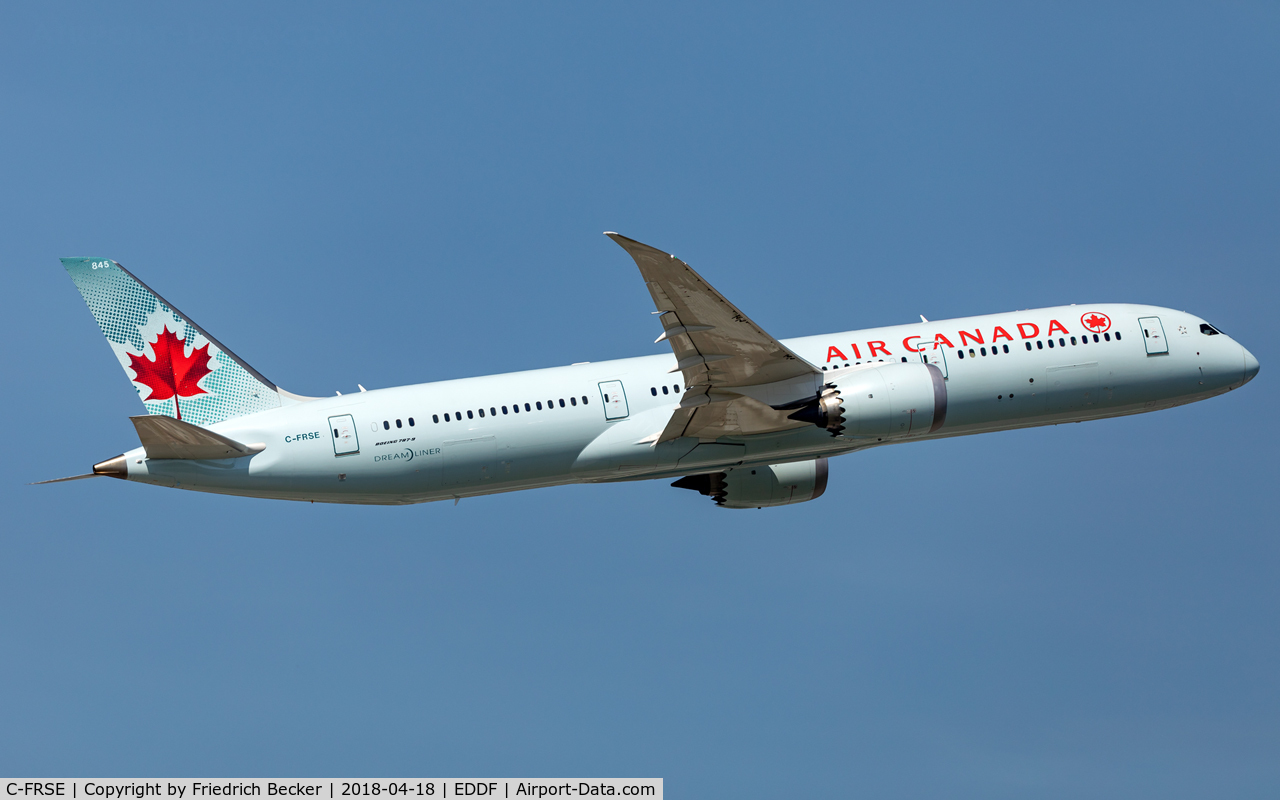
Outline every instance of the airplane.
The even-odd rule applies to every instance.
[[[142,445],[94,465],[91,473],[41,483],[101,477],[211,493],[325,503],[410,504],[561,485],[675,478],[671,486],[699,492],[726,509],[756,509],[812,501],[826,491],[829,457],[886,445],[1137,414],[1199,401],[1242,387],[1260,371],[1251,352],[1202,318],[1169,308],[1127,304],[1072,305],[902,325],[778,340],[763,330],[681,259],[639,242],[609,231],[605,233],[633,258],[646,284],[671,353],[381,389],[316,398],[290,393],[269,380],[119,264],[107,258],[61,258],[147,411],[131,418]]]

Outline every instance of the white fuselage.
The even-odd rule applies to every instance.
[[[937,431],[896,438],[835,436],[813,425],[782,432],[704,441],[684,437],[653,446],[686,389],[671,354],[657,355],[399,387],[300,402],[216,424],[211,429],[238,441],[266,445],[252,456],[214,461],[148,460],[141,447],[126,454],[130,480],[218,493],[325,502],[395,504],[414,503],[561,484],[671,477],[754,464],[775,464],[840,454],[883,444],[1118,416],[1166,408],[1207,398],[1241,386],[1257,372],[1257,361],[1227,335],[1202,333],[1203,320],[1188,313],[1150,306],[1104,304],[1050,308],[806,337],[784,341],[788,348],[838,379],[841,374],[881,363],[932,361],[946,374],[946,421]],[[1152,338],[1150,318],[1157,318],[1163,342]],[[1102,330],[1101,317],[1110,325],[1095,337],[1084,321]]]

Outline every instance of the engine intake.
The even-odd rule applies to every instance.
[[[736,468],[714,473],[688,476],[671,483],[673,487],[693,490],[713,498],[719,507],[735,509],[772,507],[804,502],[818,498],[825,492],[828,478],[828,465],[825,457],[812,460],[774,465]]]
[[[946,382],[936,365],[917,363],[888,363],[869,368],[854,369],[826,384],[817,396],[802,403],[779,407],[781,411],[799,406],[788,418],[813,424],[828,431],[834,436],[875,437],[879,438],[917,436],[935,432],[945,424],[947,405]]]

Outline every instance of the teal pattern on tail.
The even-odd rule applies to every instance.
[[[133,383],[148,414],[176,417],[204,427],[235,417],[280,407],[283,401],[279,389],[113,260],[98,258],[62,258],[62,262],[85,301],[124,370]]]

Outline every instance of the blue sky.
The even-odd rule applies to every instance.
[[[1280,10],[1273,3],[985,5],[478,5],[36,5],[0,9],[0,253],[10,289],[3,333],[8,456],[1,465],[0,772],[76,776],[656,776],[677,796],[775,797],[798,788],[831,797],[1273,797],[1280,788],[1280,662],[1274,316],[1280,251]],[[664,351],[636,267],[602,232],[612,229],[678,254],[777,337],[1066,303],[1143,302],[1190,310],[1219,325],[1259,357],[1263,371],[1247,388],[1204,403],[1150,415],[882,449],[834,460],[826,496],[795,508],[733,513],[660,482],[555,489],[409,508],[335,507],[216,497],[103,480],[30,487],[133,447],[137,400],[57,258],[114,257],[283,388],[314,395]]]

